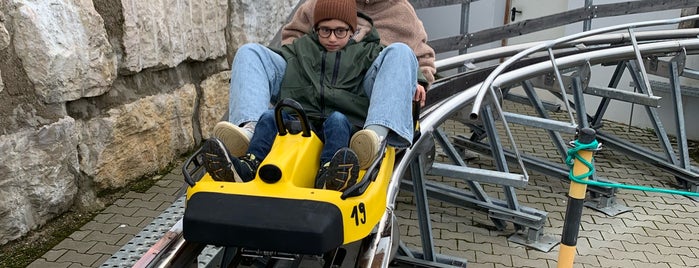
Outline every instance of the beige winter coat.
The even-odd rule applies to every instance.
[[[434,80],[434,75],[436,71],[434,63],[435,59],[435,54],[433,49],[427,45],[427,35],[422,23],[418,18],[412,5],[406,0],[357,0],[357,7],[359,11],[369,16],[374,21],[374,25],[377,29],[381,38],[381,44],[388,45],[394,42],[403,42],[412,48],[418,59],[421,70],[427,80],[431,84]],[[312,28],[312,15],[316,0],[308,0],[300,6],[289,23],[282,28],[282,44],[289,44],[295,39],[309,32]],[[371,29],[371,25],[365,20],[358,18],[358,27],[360,31],[359,37],[354,37],[360,40],[362,35]]]

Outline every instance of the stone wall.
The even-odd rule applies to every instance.
[[[69,209],[98,209],[102,207],[95,192],[121,187],[130,182],[162,170],[179,157],[194,149],[209,133],[213,125],[224,115],[227,108],[229,69],[235,50],[246,42],[267,43],[277,32],[300,0],[2,0],[0,4],[0,245],[16,239]]]

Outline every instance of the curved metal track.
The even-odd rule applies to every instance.
[[[443,262],[435,251],[432,239],[427,196],[461,205],[486,211],[497,228],[505,228],[505,221],[512,222],[521,233],[512,236],[509,240],[546,251],[556,244],[546,240],[543,230],[546,212],[519,205],[513,188],[527,183],[526,167],[534,167],[539,171],[566,179],[567,169],[553,163],[520,154],[508,126],[508,121],[545,129],[565,159],[565,147],[560,133],[574,134],[577,128],[590,126],[590,122],[600,122],[610,99],[614,99],[646,106],[666,155],[665,159],[652,156],[639,146],[631,146],[630,142],[608,138],[601,132],[601,137],[608,146],[618,148],[634,148],[632,154],[641,160],[653,163],[677,175],[679,180],[690,186],[687,190],[696,191],[699,170],[689,164],[681,105],[675,97],[676,117],[678,126],[680,162],[675,156],[652,100],[657,100],[650,90],[650,83],[643,62],[673,55],[666,76],[670,79],[673,95],[678,96],[680,89],[678,79],[686,56],[699,52],[699,41],[696,37],[696,31],[666,31],[662,34],[646,33],[642,44],[633,29],[655,25],[672,24],[699,18],[693,16],[677,19],[638,23],[606,28],[536,44],[511,57],[481,81],[483,70],[460,74],[442,81],[431,92],[456,86],[453,81],[471,81],[469,85],[462,85],[463,90],[448,98],[432,101],[430,106],[421,113],[420,122],[422,135],[412,148],[407,149],[395,169],[389,193],[389,212],[393,211],[400,186],[415,193],[422,239],[422,259],[432,262]],[[554,74],[559,89],[568,89],[557,94],[567,107],[569,121],[559,121],[551,118],[535,92],[532,80],[545,74]],[[512,99],[508,89],[520,83],[527,93],[526,99],[539,116],[506,113],[501,106],[502,99]],[[492,157],[498,170],[490,171],[468,168],[454,148],[459,147],[488,152]],[[620,39],[631,41],[624,43],[598,43],[600,47],[584,49],[578,53],[565,52],[561,57],[553,50],[574,47],[595,40],[611,40],[609,36],[600,36],[599,34],[626,28],[629,33]],[[588,86],[591,66],[614,64],[619,66],[612,76],[608,87],[595,89]],[[386,257],[391,250],[383,237],[377,236],[372,245],[375,257],[359,263],[359,267],[387,267],[390,260]],[[475,132],[471,137],[449,137],[439,127],[449,119],[465,123]],[[627,94],[614,89],[625,66],[642,94]],[[446,176],[467,181],[470,190],[459,189],[427,180],[427,175]],[[500,201],[488,196],[480,187],[479,182],[501,184],[505,200]],[[584,93],[602,96],[603,100],[594,116],[588,115],[584,102]],[[438,144],[454,164],[434,163],[434,144]],[[511,150],[505,149],[496,128],[495,121],[500,121],[508,136]],[[506,164],[508,160],[518,163],[521,173],[514,175]],[[596,189],[608,198],[613,198],[613,189]],[[459,58],[462,63],[472,63],[474,56],[465,55]],[[542,50],[549,55],[523,60]],[[505,49],[494,49],[490,54],[501,56]],[[456,67],[455,60],[451,59],[442,66]],[[378,233],[386,233],[382,226],[392,226],[387,224],[379,226]],[[678,34],[671,40],[666,39],[669,33]],[[477,56],[487,60],[488,51]],[[561,70],[569,70],[565,80]],[[597,131],[603,130],[601,124],[596,124]],[[464,109],[472,112],[465,117]],[[572,101],[568,99],[567,94],[573,95]],[[489,91],[491,98],[484,98]]]
[[[503,57],[511,57],[501,65],[478,68],[439,79],[428,93],[428,104],[420,114],[420,136],[412,147],[402,151],[395,167],[388,193],[388,206],[376,232],[357,245],[352,245],[356,250],[341,267],[386,267],[393,262],[422,267],[442,267],[465,266],[465,260],[442,255],[435,252],[427,197],[449,202],[487,213],[496,228],[504,229],[512,223],[517,233],[509,239],[546,252],[558,243],[546,235],[543,228],[548,213],[518,203],[514,187],[527,187],[529,169],[566,180],[568,171],[561,161],[565,156],[564,135],[572,136],[580,125],[597,128],[599,139],[608,147],[624,151],[640,160],[654,164],[675,175],[687,191],[697,191],[699,172],[688,160],[680,93],[679,76],[693,77],[694,71],[683,68],[685,57],[699,53],[699,29],[652,32],[635,32],[640,27],[672,23],[699,18],[695,16],[680,19],[639,23],[607,28],[545,42],[499,48],[449,58],[438,62],[438,70],[443,71],[459,67],[467,63],[482,63]],[[605,133],[601,121],[611,99],[644,106],[653,122],[663,152],[658,153]],[[194,263],[204,247],[182,241],[180,225],[176,225],[135,265],[139,267],[168,267]],[[394,213],[399,190],[413,191],[417,206],[422,252],[415,252],[399,242]],[[540,159],[525,151],[520,152],[508,127],[513,123],[546,130],[561,155],[561,159]],[[651,87],[667,86],[673,97],[678,135],[677,152],[672,147],[656,111],[658,97],[652,94]],[[496,169],[469,168],[460,155],[468,149],[492,156]],[[285,256],[296,260],[263,263],[268,267],[300,267],[321,267],[328,261],[317,258]],[[589,85],[591,69],[616,64],[616,69],[609,78],[609,84],[604,86]],[[567,116],[550,116],[549,111],[560,109],[560,104],[550,103],[540,99],[535,88],[546,90],[557,96],[566,108]],[[473,131],[470,137],[447,133],[442,127],[446,121],[463,123]],[[530,114],[504,112],[501,105],[505,100],[526,103],[533,110]],[[614,199],[615,189],[589,187],[592,196],[602,203]],[[428,174],[465,181],[469,189],[461,189],[428,179]],[[625,69],[630,74],[639,93],[616,89]],[[603,98],[594,114],[589,114],[584,103],[584,94]],[[483,190],[482,183],[499,185],[505,200],[500,200]],[[234,258],[214,249],[211,259],[219,263],[225,258]],[[650,64],[666,66],[665,73],[645,69]],[[448,157],[449,162],[434,160],[437,150]],[[649,81],[649,71],[669,82]],[[625,209],[606,207],[597,205],[610,214]],[[519,96],[512,91],[520,86],[527,96]],[[628,33],[602,34],[624,28]],[[508,162],[517,163],[517,168],[509,169]]]

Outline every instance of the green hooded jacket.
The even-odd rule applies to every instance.
[[[346,46],[338,52],[328,52],[320,43],[316,31],[297,39],[293,43],[283,46],[278,52],[288,61],[284,77],[281,84],[280,98],[292,98],[301,104],[311,120],[318,124],[334,111],[342,112],[354,125],[362,127],[367,115],[369,104],[369,98],[366,94],[362,84],[365,74],[384,47],[380,42],[380,36],[373,26],[371,30],[360,42],[351,38]],[[427,81],[418,69],[418,76],[420,81]],[[357,13],[361,17],[371,21],[365,14]]]

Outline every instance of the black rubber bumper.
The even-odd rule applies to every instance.
[[[185,239],[189,241],[221,246],[228,246],[300,254],[321,254],[341,246],[343,242],[343,228],[341,211],[334,205],[329,203],[315,201],[225,194],[205,192],[200,192],[194,194],[187,202],[183,222],[183,234]]]

